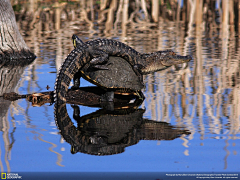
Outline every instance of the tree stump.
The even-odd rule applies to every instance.
[[[4,66],[11,65],[24,66],[30,64],[36,57],[30,50],[26,44],[24,40],[19,31],[18,26],[17,26],[14,12],[9,0],[1,0],[0,3],[0,64],[4,64]]]

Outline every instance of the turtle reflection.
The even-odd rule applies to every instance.
[[[142,109],[137,109],[132,107],[125,109],[117,109],[113,110],[101,109],[97,111],[87,115],[80,117],[80,110],[78,106],[74,105],[74,112],[73,116],[77,123],[77,128],[69,117],[67,113],[66,104],[62,104],[55,107],[55,113],[56,123],[59,129],[62,136],[71,146],[71,153],[75,154],[75,153],[79,152],[94,155],[109,155],[118,154],[124,152],[126,146],[127,147],[136,144],[141,140],[172,140],[179,137],[184,134],[186,135],[190,134],[190,132],[181,128],[177,128],[165,122],[161,122],[149,120],[143,118],[143,113],[146,111]]]

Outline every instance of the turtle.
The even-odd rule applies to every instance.
[[[96,69],[92,68],[90,64],[89,63],[84,66],[83,67],[79,72],[84,79],[100,87],[106,91],[101,97],[101,101],[113,101],[114,97],[114,94],[123,95],[132,95],[136,96],[141,99],[144,99],[144,96],[141,90],[145,87],[144,86],[143,82],[139,79],[139,77],[134,71],[129,63],[124,59],[120,57],[118,57],[110,56],[108,62],[108,70],[104,70]]]

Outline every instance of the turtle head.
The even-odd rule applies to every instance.
[[[74,48],[76,48],[80,46],[85,47],[86,47],[86,45],[77,35],[73,34],[72,39],[73,44]]]
[[[71,154],[76,154],[79,150],[79,148],[77,146],[73,145],[71,147],[70,153],[71,151]]]

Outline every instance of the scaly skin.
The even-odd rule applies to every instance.
[[[55,122],[59,130],[62,135],[62,136],[65,140],[65,141],[69,143],[74,147],[80,146],[80,145],[77,140],[76,141],[78,135],[77,130],[77,128],[75,127],[68,114],[66,106],[66,103],[59,104],[55,103],[54,110]]]
[[[90,61],[90,57],[89,53],[85,51],[85,48],[81,47],[73,49],[65,60],[60,69],[55,83],[54,100],[56,104],[59,103],[65,103],[66,101],[65,96],[67,93],[70,82],[73,77],[81,67]]]
[[[142,82],[142,74],[147,74],[155,71],[164,69],[172,65],[181,64],[185,62],[189,62],[192,58],[191,56],[184,56],[176,55],[176,53],[171,50],[152,52],[154,53],[140,53],[135,50],[129,46],[125,44],[115,40],[107,39],[100,39],[88,41],[84,43],[84,42],[75,35],[73,35],[72,38],[74,47],[76,48],[80,47],[81,49],[83,46],[90,55],[92,59],[90,62],[91,66],[100,69],[107,69],[107,67],[101,64],[107,62],[109,56],[116,56],[121,57],[127,61],[133,68],[133,69]],[[77,73],[74,77],[74,87],[79,87],[81,74]]]
[[[97,145],[96,143],[92,142],[91,143],[91,139],[94,139],[94,135],[89,135],[85,134],[80,130],[74,125],[72,121],[67,112],[66,104],[62,104],[55,106],[55,113],[54,111],[55,117],[55,122],[61,134],[65,141],[71,145],[71,153],[74,154],[82,151],[89,154],[102,156],[103,155],[109,155],[123,152],[121,151],[117,151],[119,146],[118,144],[113,144],[109,150],[104,153],[104,149],[107,149],[103,146],[101,149],[101,144]],[[92,149],[91,146],[93,149],[100,148],[98,149],[103,151],[101,152],[95,153],[87,152]],[[109,118],[116,118],[116,116],[110,114],[109,116],[111,116]],[[108,120],[107,122],[109,122],[109,119]]]
[[[105,68],[103,65],[97,66],[102,63],[107,62],[108,58],[108,56],[116,56],[121,57],[129,62],[133,67],[138,65],[138,58],[139,58],[141,54],[129,46],[125,44],[115,40],[109,39],[100,39],[88,41],[84,43],[82,40],[75,35],[73,35],[72,38],[74,47],[82,47],[86,48],[86,52],[87,50],[91,56],[91,58],[93,58],[90,63],[91,65],[95,65],[95,67],[102,69],[103,66],[105,70]]]
[[[169,50],[165,51],[159,51],[148,54],[142,54],[138,52],[132,48],[123,43],[114,40],[106,39],[101,39],[89,41],[84,43],[75,35],[73,35],[73,43],[76,48],[68,55],[63,64],[58,75],[55,86],[54,101],[59,103],[66,102],[65,96],[67,92],[71,79],[74,79],[74,87],[78,87],[80,85],[80,81],[79,70],[87,63],[89,63],[97,68],[102,69],[106,69],[106,67],[101,64],[107,61],[109,56],[118,56],[123,58],[127,60],[132,66],[137,75],[139,75],[141,81],[142,74],[146,74],[154,71],[164,69],[170,66],[175,64],[179,64],[190,61],[193,58],[190,56],[180,56]]]
[[[189,62],[192,58],[191,56],[184,56],[176,55],[176,53],[171,50],[152,52],[154,53],[140,53],[129,46],[125,44],[115,40],[109,39],[100,39],[88,41],[84,43],[75,35],[72,36],[74,47],[84,47],[89,53],[93,59],[90,62],[91,65],[99,67],[99,68],[104,67],[105,70],[105,66],[103,65],[97,66],[102,63],[107,62],[109,56],[116,56],[121,57],[126,60],[132,65],[134,69],[136,69],[141,72],[148,72],[149,66],[155,66],[155,68],[152,67],[153,71],[155,71],[172,65],[181,64],[185,62]]]
[[[159,51],[151,53],[147,53],[141,54],[141,57],[139,61],[140,70],[142,74],[149,74],[149,73],[164,69],[165,69],[170,66],[184,63],[188,62],[193,59],[192,58],[190,55],[185,56],[177,55],[176,54],[174,51],[170,50],[167,50],[163,51]]]
[[[54,95],[55,99],[55,119],[59,129],[60,129],[61,133],[64,133],[64,139],[68,142],[74,147],[81,146],[77,140],[79,136],[76,128],[73,124],[67,113],[66,104],[65,105],[66,100],[65,96],[66,96],[68,89],[71,80],[74,76],[85,64],[89,63],[93,65],[97,65],[97,68],[104,68],[104,66],[100,65],[102,62],[107,61],[106,56],[111,55],[119,56],[127,60],[132,66],[137,68],[141,73],[149,73],[149,72],[165,68],[172,65],[190,61],[192,59],[191,56],[178,56],[172,51],[160,51],[148,54],[141,54],[136,51],[128,46],[122,43],[112,40],[94,40],[82,45],[83,46],[78,46],[68,55],[63,64],[58,74],[55,85],[55,91]],[[101,52],[97,55],[96,52]]]
[[[186,135],[191,134],[190,131],[175,127],[168,123],[164,122],[155,121],[146,119],[143,119],[143,115],[144,111],[143,109],[128,110],[128,109],[110,111],[103,109],[97,111],[87,115],[80,117],[80,110],[78,106],[74,106],[73,117],[78,124],[76,127],[73,122],[69,116],[67,111],[66,104],[61,104],[55,108],[55,121],[61,135],[67,143],[71,144],[71,153],[74,154],[78,152],[101,156],[106,155],[118,154],[124,152],[125,147],[131,146],[137,143],[141,140],[172,140],[179,137],[184,134]]]

